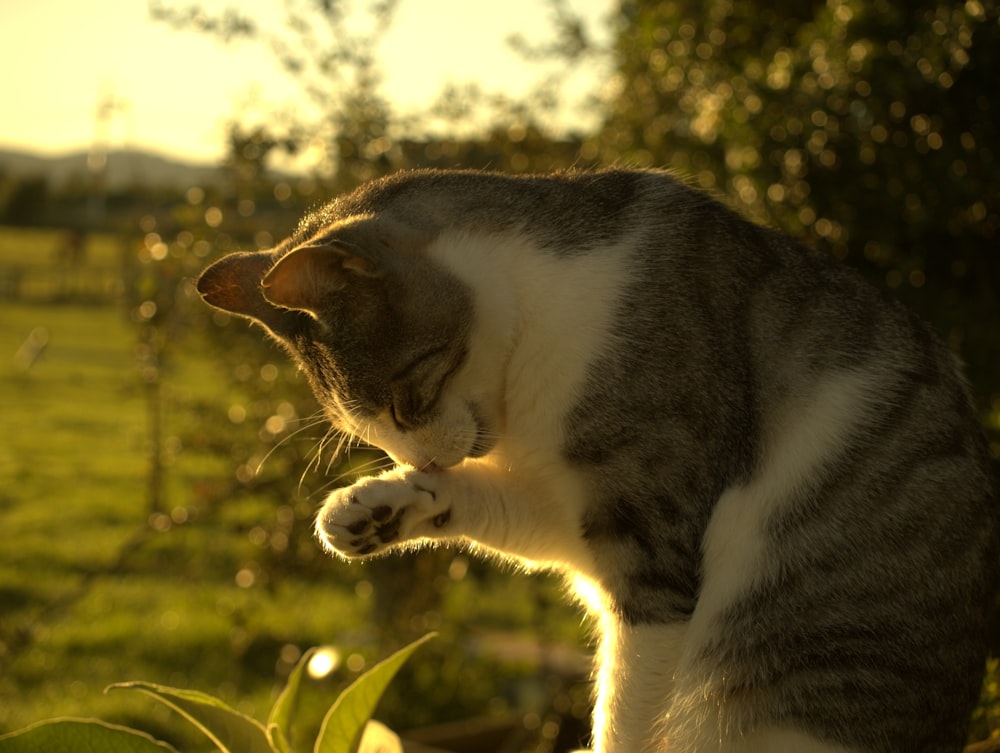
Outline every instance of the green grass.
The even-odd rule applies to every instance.
[[[52,715],[98,715],[123,721],[151,705],[126,694],[103,695],[103,688],[112,682],[137,679],[200,688],[226,696],[248,711],[267,709],[280,676],[275,667],[283,646],[322,644],[349,634],[367,619],[368,606],[354,594],[354,578],[337,585],[330,562],[331,583],[285,581],[262,588],[238,584],[235,575],[258,556],[260,547],[248,540],[247,529],[274,516],[274,502],[263,498],[229,510],[205,508],[198,490],[209,482],[233,476],[230,461],[216,456],[178,451],[169,465],[165,507],[150,528],[148,433],[145,390],[132,354],[136,333],[120,311],[110,306],[40,306],[5,303],[0,304],[0,353],[7,355],[0,370],[2,444],[0,448],[0,518],[5,540],[0,561],[0,731],[8,731]],[[174,411],[167,416],[167,431],[187,432],[200,421],[219,419],[185,410],[185,405],[216,399],[221,417],[227,405],[224,388],[206,377],[212,370],[203,356],[175,366],[166,385]],[[39,326],[49,331],[48,347],[30,369],[19,368],[10,357]],[[144,543],[120,564],[116,562],[121,547],[138,534]],[[164,525],[165,515],[186,522]]]
[[[13,264],[15,263],[33,267],[44,267],[55,265],[59,257],[60,250],[67,246],[70,236],[69,232],[44,228],[19,228],[3,226],[0,230],[0,263]],[[120,263],[123,244],[118,236],[108,233],[92,233],[83,236],[84,260],[87,266],[96,267],[113,266]]]
[[[233,509],[202,509],[199,487],[233,475],[229,459],[179,451],[168,466],[168,492],[156,527],[150,528],[147,396],[134,358],[135,330],[116,307],[0,304],[0,308],[0,352],[5,355],[0,374],[2,444],[0,448],[0,520],[5,537],[0,563],[0,730],[9,730],[53,714],[102,714],[113,718],[138,701],[101,694],[109,682],[136,679],[192,686],[235,696],[243,706],[266,708],[277,676],[274,667],[282,646],[320,644],[351,630],[366,617],[366,606],[355,596],[353,579],[340,586],[288,580],[265,589],[241,587],[234,576],[259,553],[246,534],[251,524],[274,516],[274,502],[264,499]],[[200,420],[218,420],[227,406],[225,389],[205,376],[213,371],[202,358],[175,365],[165,387],[174,410],[167,418],[167,432],[187,433]],[[9,358],[39,326],[49,331],[48,347],[27,371]],[[185,409],[185,405],[216,399],[220,416],[205,416]],[[138,534],[144,542],[121,566],[115,566],[120,548]],[[51,606],[75,594],[89,576],[94,576],[83,596],[59,609]],[[164,515],[186,522],[165,526]]]

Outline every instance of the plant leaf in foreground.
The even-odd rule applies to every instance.
[[[222,753],[274,753],[262,724],[238,712],[216,698],[196,691],[171,688],[143,682],[130,682],[112,685],[109,689],[134,689],[147,694],[181,714],[211,740]]]
[[[271,710],[267,724],[272,745],[277,749],[283,742],[290,753],[311,753],[325,714],[337,698],[331,690],[313,687],[307,682],[303,682],[310,661],[319,649],[311,648],[304,653],[290,674],[287,682]]]
[[[311,658],[316,653],[316,648],[310,648],[304,652],[290,674],[286,684],[279,695],[270,712],[267,725],[276,724],[283,730],[287,732],[292,721],[298,698],[299,688],[303,674]]]
[[[415,650],[432,638],[436,637],[436,633],[429,633],[385,659],[352,683],[340,696],[325,716],[320,733],[314,748],[315,753],[357,753],[364,730],[386,688],[398,671]]]
[[[0,737],[0,753],[110,753],[176,753],[175,749],[166,743],[156,740],[143,732],[93,719],[62,718],[39,722],[23,729]]]

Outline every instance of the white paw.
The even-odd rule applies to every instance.
[[[450,508],[441,502],[429,484],[421,485],[420,474],[409,474],[404,478],[366,478],[349,487],[337,490],[328,497],[319,514],[316,524],[316,534],[328,549],[349,557],[375,555],[400,542],[432,535],[448,525],[451,515]]]

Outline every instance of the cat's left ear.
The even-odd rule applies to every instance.
[[[327,244],[297,247],[279,259],[263,278],[261,282],[265,298],[276,305],[286,308],[315,312],[319,310],[328,296],[346,288],[355,278],[378,278],[384,274],[373,255],[353,244],[341,241],[333,241]]]
[[[276,322],[272,321],[275,310],[262,296],[260,286],[261,279],[274,262],[270,252],[236,252],[223,257],[203,271],[197,283],[197,288],[204,300],[212,306],[230,313],[255,319],[272,328]]]

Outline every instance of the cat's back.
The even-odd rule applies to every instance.
[[[901,441],[918,443],[930,433],[981,471],[975,475],[982,489],[989,488],[989,456],[959,361],[925,322],[836,260],[796,242],[781,233],[744,220],[707,195],[687,187],[668,174],[654,171],[610,171],[592,176],[568,176],[560,179],[559,194],[591,197],[584,214],[593,215],[598,198],[625,189],[630,200],[605,220],[613,239],[593,238],[589,246],[576,240],[566,245],[580,253],[615,253],[626,271],[616,302],[616,326],[589,370],[591,389],[602,392],[581,415],[602,404],[612,411],[630,404],[660,408],[649,420],[669,424],[665,417],[678,416],[677,424],[697,423],[702,439],[727,435],[734,457],[725,484],[747,477],[760,463],[770,425],[783,407],[808,399],[825,382],[852,383],[859,392],[859,409],[867,416],[864,435],[887,437],[899,430]],[[560,230],[552,223],[541,222],[545,232]]]

